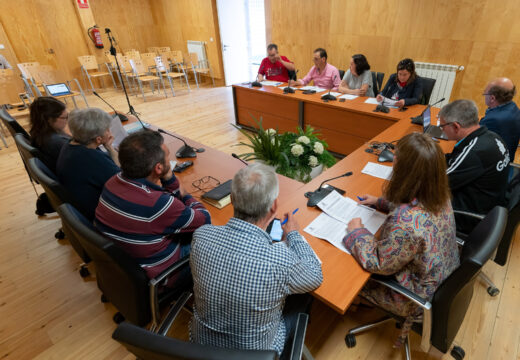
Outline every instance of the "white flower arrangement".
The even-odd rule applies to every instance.
[[[318,164],[318,158],[312,155],[310,156],[309,157],[309,166],[314,167],[316,167]]]
[[[323,144],[319,142],[315,142],[314,145],[313,149],[316,154],[322,154],[324,150]]]
[[[298,136],[297,142],[304,144],[308,144],[310,143],[310,139],[306,136],[300,136],[299,138]]]
[[[271,128],[267,129],[265,132],[268,134],[266,135],[273,136],[277,133],[275,129]]]
[[[303,154],[304,150],[304,149],[301,145],[297,144],[294,144],[291,148],[291,152],[294,156],[298,157]]]

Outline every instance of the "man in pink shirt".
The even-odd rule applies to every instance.
[[[306,76],[302,79],[294,81],[290,80],[290,86],[307,85],[312,80],[315,86],[326,89],[330,89],[336,91],[341,83],[341,79],[337,68],[327,63],[327,53],[325,49],[321,48],[317,48],[314,52],[313,57],[314,65]]]
[[[287,57],[278,55],[278,48],[276,44],[269,44],[267,48],[268,57],[264,58],[261,63],[257,77],[257,81],[264,81],[264,75],[267,80],[286,82],[290,81],[288,71],[295,71],[295,66]]]

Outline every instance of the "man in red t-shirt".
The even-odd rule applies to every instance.
[[[289,82],[289,76],[288,71],[295,71],[295,66],[287,57],[278,55],[278,48],[276,44],[269,44],[267,48],[268,57],[264,58],[261,63],[257,77],[258,81],[264,80],[264,76],[268,80],[285,82]]]

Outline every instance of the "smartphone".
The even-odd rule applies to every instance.
[[[276,218],[271,221],[266,230],[266,232],[270,234],[272,240],[276,242],[281,241],[283,234],[283,230],[281,226],[281,222],[280,219]]]

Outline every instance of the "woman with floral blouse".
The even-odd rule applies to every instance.
[[[381,211],[389,213],[381,229],[381,234],[378,239],[364,227],[360,218],[353,219],[348,225],[348,234],[343,240],[346,247],[365,270],[382,275],[392,275],[398,283],[421,297],[431,300],[437,288],[459,265],[459,254],[456,241],[456,232],[454,216],[450,201],[450,193],[444,154],[437,143],[428,136],[420,133],[412,133],[402,138],[397,145],[391,179],[384,185],[382,198],[364,194],[361,204],[374,206]],[[406,298],[382,285],[369,281],[362,290],[360,295],[371,302],[395,314],[407,317],[395,346],[400,346],[405,340],[413,321],[418,320],[422,317],[422,309]]]

